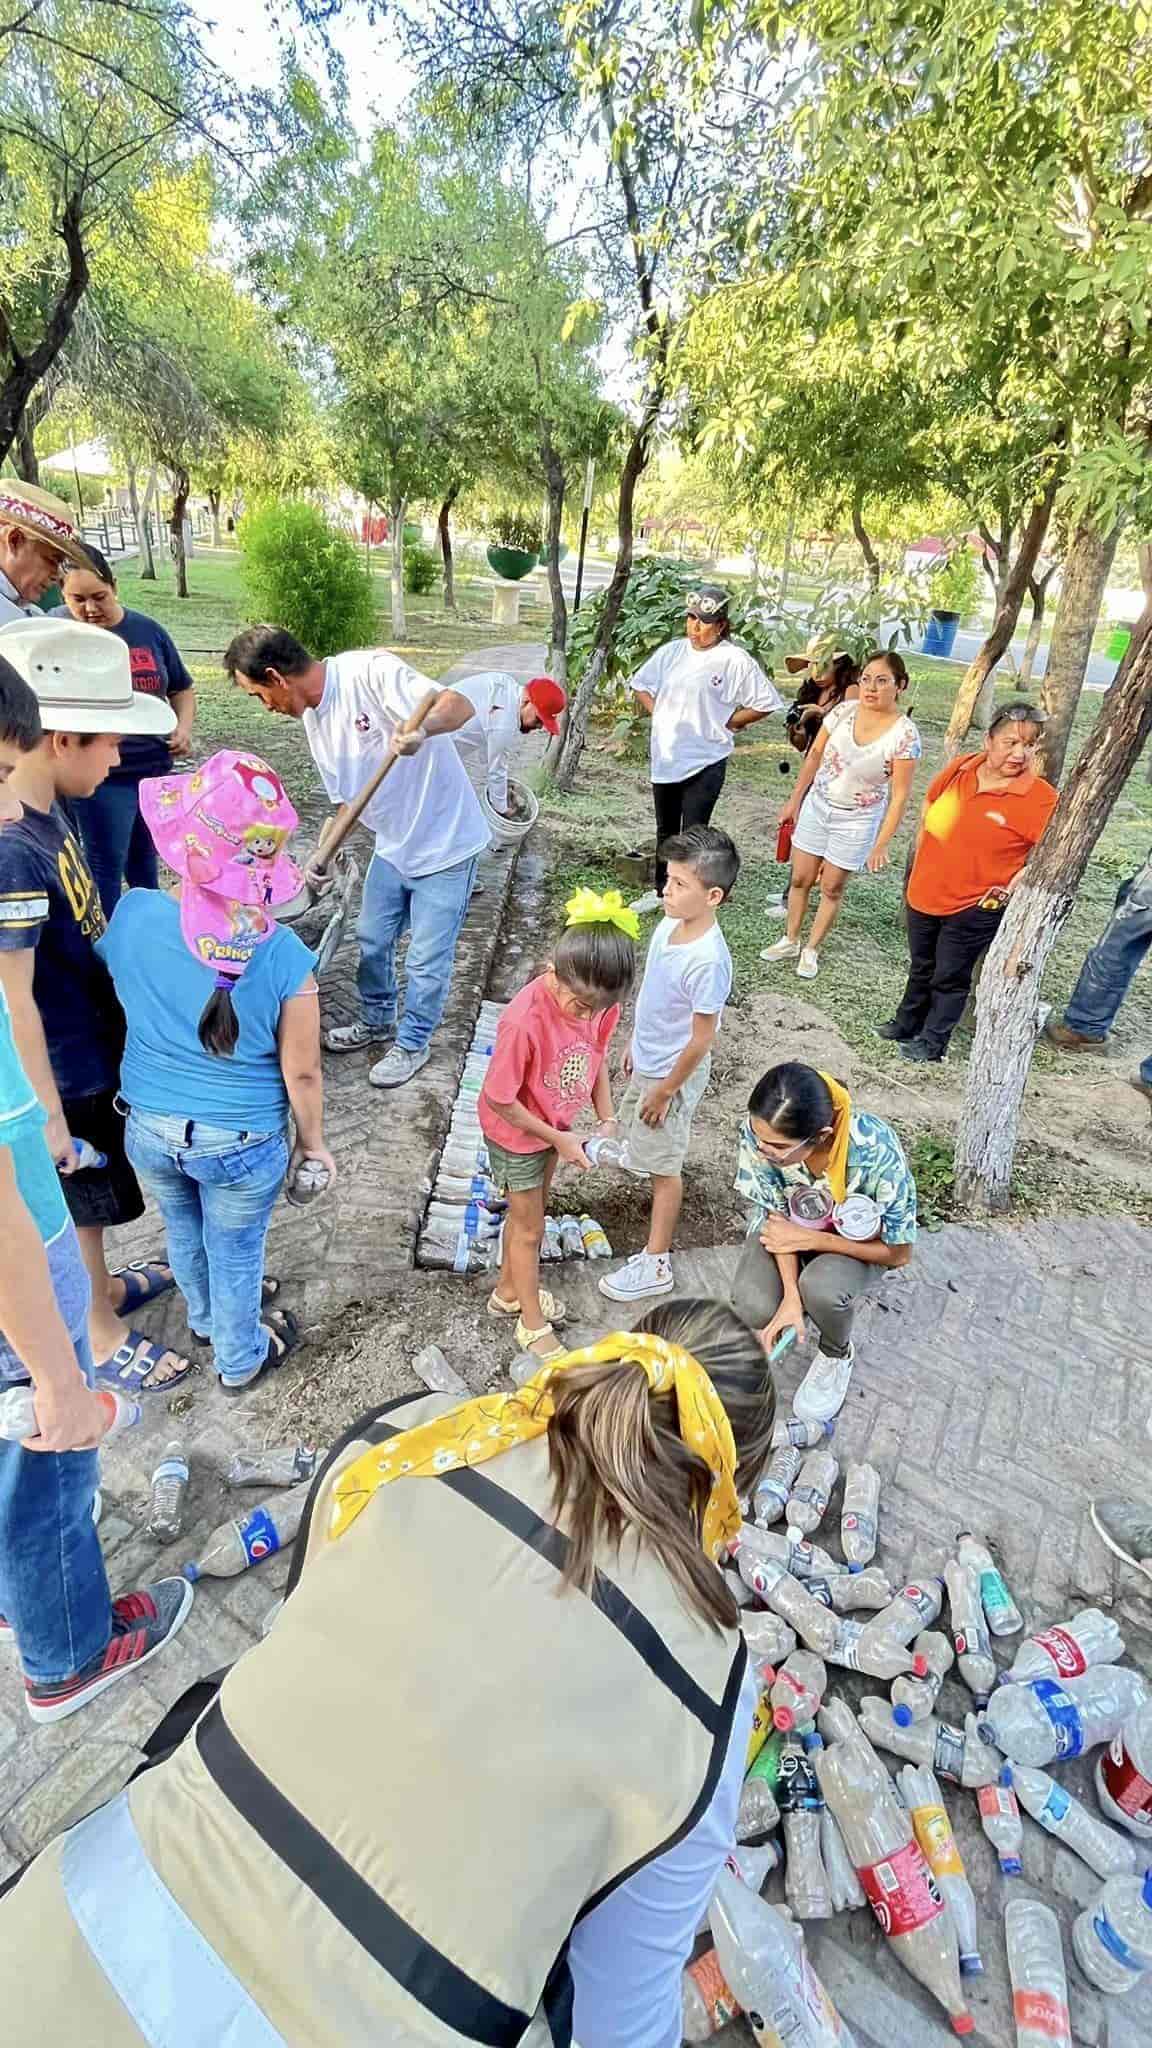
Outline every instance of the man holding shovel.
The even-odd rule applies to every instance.
[[[437,697],[436,686],[386,649],[360,649],[318,661],[286,630],[265,624],[248,627],[234,638],[225,655],[225,667],[237,684],[273,712],[302,719],[310,750],[330,798],[348,806],[387,764],[388,776],[363,810],[362,821],[375,832],[375,852],[365,880],[359,924],[361,1018],[323,1032],[324,1049],[338,1053],[394,1039],[368,1076],[374,1086],[389,1088],[404,1085],[428,1062],[430,1039],[441,1019],[450,986],[456,946],[475,876],[477,862],[490,837],[481,808],[451,739],[442,736],[407,756],[393,738],[427,698]],[[404,1008],[398,1015],[396,946],[406,928],[410,931]],[[308,871],[309,881],[319,881],[322,871]]]

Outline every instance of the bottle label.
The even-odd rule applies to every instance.
[[[711,1949],[688,1967],[687,1974],[693,1981],[716,2031],[740,2014],[741,2009],[722,1974],[716,1951]]]
[[[1042,1825],[1058,1825],[1069,1812],[1071,1803],[1070,1797],[1062,1787],[1054,1784],[1039,1817]]]
[[[1122,1734],[1117,1734],[1100,1761],[1100,1775],[1105,1788],[1116,1806],[1125,1814],[1144,1823],[1152,1825],[1152,1783],[1140,1773],[1126,1752]]]
[[[1145,1955],[1133,1949],[1117,1931],[1107,1917],[1106,1913],[1099,1912],[1093,1916],[1093,1930],[1108,1954],[1124,1967],[1139,1974],[1144,1972],[1146,1965]]]
[[[457,1238],[453,1261],[453,1271],[458,1274],[465,1274],[468,1270],[472,1241],[465,1232],[461,1232]]]
[[[941,1603],[935,1585],[925,1588],[917,1584],[908,1584],[902,1590],[898,1598],[909,1603],[926,1623],[931,1621],[938,1615]]]
[[[841,1625],[834,1652],[829,1653],[839,1665],[850,1670],[859,1671],[858,1647],[863,1633],[863,1624],[844,1621]]]
[[[980,1598],[987,1613],[1003,1613],[1014,1605],[1005,1583],[999,1572],[993,1569],[982,1571],[979,1578]]]
[[[1026,2030],[1062,2043],[1070,2040],[1070,2017],[1068,2005],[1052,1993],[1031,1989],[1019,1989],[1014,1992],[1014,2015],[1017,2028],[1022,2032]]]
[[[841,1522],[842,1536],[851,1533],[859,1534],[867,1541],[876,1542],[876,1522],[872,1517],[852,1512],[844,1512]]]
[[[826,1577],[809,1577],[804,1582],[805,1589],[809,1596],[828,1608],[833,1608],[833,1595],[831,1581]]]
[[[987,1630],[981,1626],[971,1625],[954,1633],[955,1650],[958,1657],[967,1654],[973,1654],[987,1656],[991,1656],[990,1638]]]
[[[280,1539],[274,1523],[264,1508],[256,1508],[237,1525],[249,1565],[262,1561],[280,1548]]]
[[[1061,1678],[1077,1677],[1085,1673],[1088,1668],[1088,1662],[1075,1638],[1066,1630],[1057,1625],[1034,1636],[1031,1640],[1049,1655]]]
[[[822,1518],[828,1503],[828,1494],[817,1487],[810,1486],[796,1489],[792,1497],[794,1503],[814,1507]],[[797,1551],[802,1555],[806,1550],[810,1557],[811,1545],[797,1545]]]
[[[965,1872],[948,1815],[944,1807],[939,1805],[931,1805],[911,1810],[911,1816],[916,1838],[935,1876],[954,1875],[963,1877]]]
[[[966,1737],[963,1733],[942,1722],[937,1730],[933,1762],[933,1770],[957,1783],[961,1781],[964,1759]]]
[[[884,1934],[891,1937],[913,1932],[937,1918],[945,1910],[942,1896],[918,1843],[914,1839],[894,1855],[876,1864],[859,1868],[856,1874]]]
[[[1075,1703],[1071,1698],[1055,1681],[1044,1679],[1033,1681],[1029,1688],[1045,1712],[1051,1724],[1056,1743],[1056,1754],[1058,1758],[1074,1757],[1080,1754],[1083,1747],[1083,1729]]]
[[[982,1816],[990,1818],[999,1815],[1015,1817],[1019,1811],[1014,1791],[1009,1787],[993,1785],[980,1788],[977,1793],[978,1807]]]

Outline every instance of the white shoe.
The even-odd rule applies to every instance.
[[[380,1061],[371,1068],[368,1077],[371,1085],[381,1088],[393,1088],[405,1085],[430,1059],[430,1048],[410,1049],[394,1044]]]
[[[796,971],[798,977],[807,980],[814,980],[819,974],[819,955],[817,951],[809,947],[801,950],[797,964]]]
[[[638,915],[644,916],[652,914],[663,908],[663,898],[655,889],[651,889],[630,903],[627,907]]]
[[[358,1019],[351,1022],[324,1028],[321,1033],[321,1041],[324,1050],[332,1053],[343,1053],[386,1042],[395,1036],[395,1025],[381,1028],[370,1026],[362,1020]]]
[[[788,910],[788,900],[787,891],[776,897],[768,897],[763,904],[763,915],[768,919],[776,919],[786,917]]]
[[[797,1418],[806,1422],[826,1422],[836,1416],[844,1404],[851,1380],[854,1364],[854,1347],[850,1347],[845,1357],[832,1357],[818,1350],[794,1397],[793,1410]]]
[[[760,952],[760,960],[767,962],[778,962],[796,958],[800,952],[799,942],[784,936]]]
[[[643,1251],[628,1259],[623,1267],[599,1280],[599,1291],[609,1299],[625,1302],[672,1291],[674,1284],[670,1255],[652,1255]]]

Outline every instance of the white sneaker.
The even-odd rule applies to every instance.
[[[599,1280],[599,1291],[609,1299],[624,1302],[672,1291],[674,1284],[670,1255],[653,1255],[643,1251],[628,1259],[623,1267]]]
[[[829,1421],[838,1414],[846,1398],[854,1366],[854,1347],[843,1357],[832,1357],[818,1350],[794,1397],[793,1408],[796,1418],[806,1422]]]
[[[801,950],[796,969],[797,977],[807,980],[814,980],[819,974],[819,955],[817,951],[809,947]]]
[[[381,1088],[393,1088],[405,1085],[430,1059],[430,1048],[410,1049],[394,1044],[380,1061],[371,1068],[368,1077],[371,1085]]]
[[[767,962],[778,962],[796,958],[800,952],[799,942],[784,936],[760,952],[760,960]]]
[[[787,892],[783,892],[779,896],[767,898],[763,905],[763,915],[768,919],[776,919],[786,917],[788,910],[788,897]]]
[[[655,889],[650,889],[627,906],[635,913],[642,916],[653,914],[663,908],[663,898]]]
[[[325,1027],[320,1034],[323,1049],[331,1053],[343,1053],[364,1048],[374,1044],[384,1043],[395,1036],[395,1025],[379,1028],[367,1024],[361,1018],[347,1023]]]

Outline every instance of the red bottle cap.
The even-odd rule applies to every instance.
[[[928,1677],[929,1668],[926,1656],[922,1653],[917,1653],[913,1659],[913,1675],[920,1680]]]
[[[781,1706],[774,1709],[774,1724],[777,1729],[786,1733],[790,1732],[795,1726],[795,1715],[792,1709],[786,1706]]]
[[[968,2011],[958,2016],[952,2016],[951,2021],[952,2029],[957,2035],[966,2036],[974,2031],[974,2018]]]

